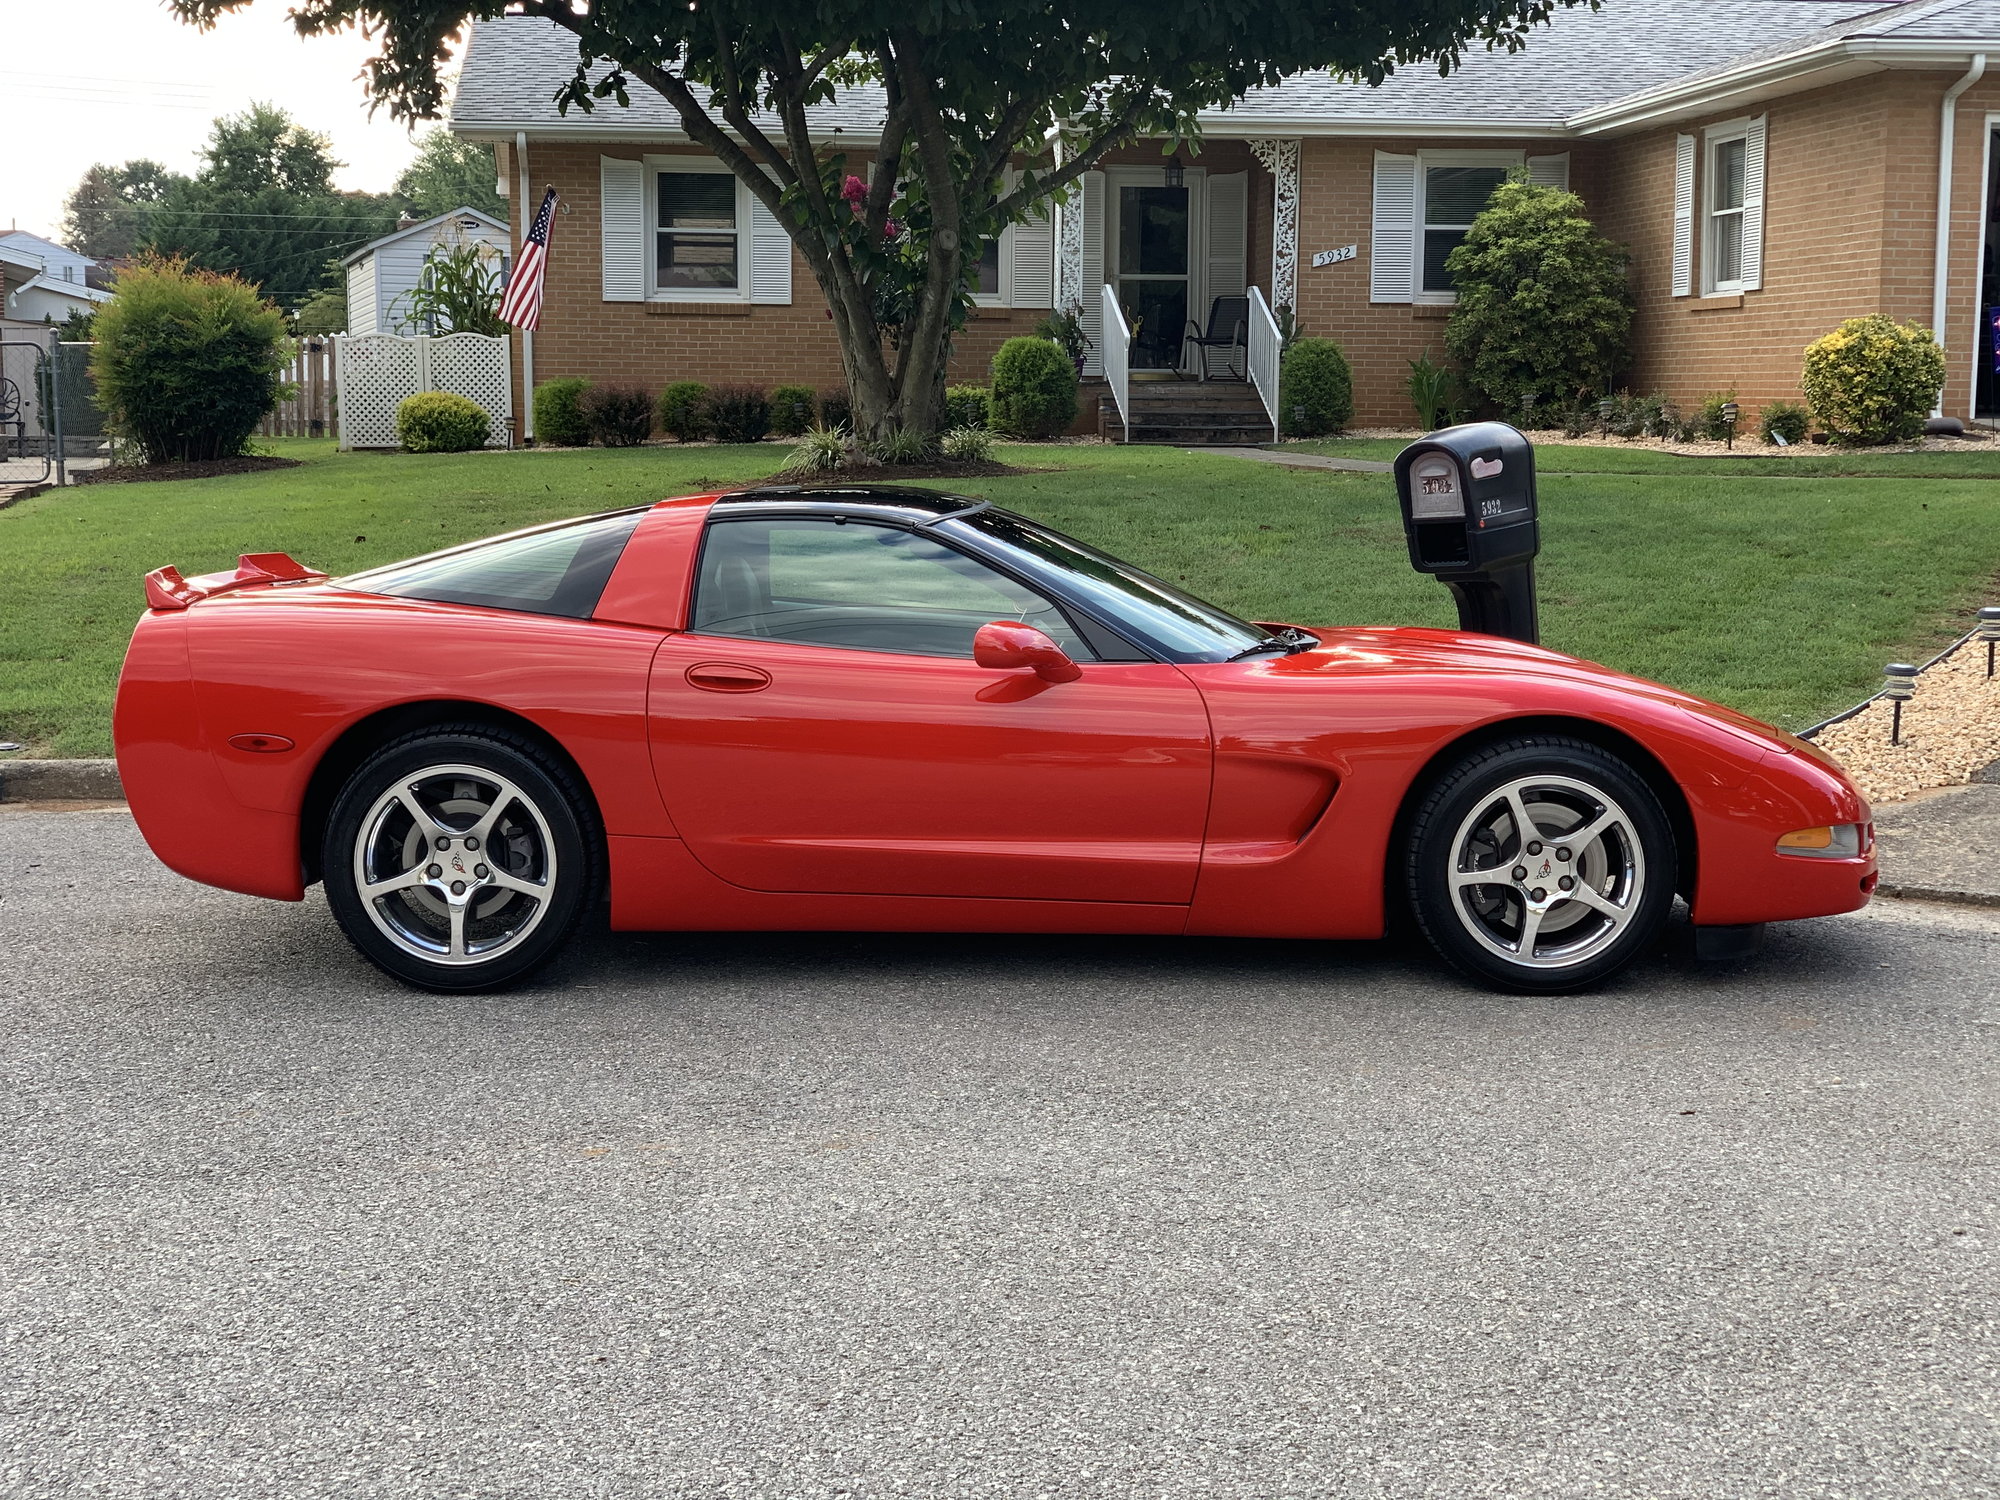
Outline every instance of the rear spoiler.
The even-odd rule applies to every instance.
[[[181,611],[202,600],[253,586],[304,581],[322,581],[330,575],[303,565],[284,552],[240,555],[237,569],[184,579],[176,567],[166,566],[145,575],[145,591],[149,607],[156,610]]]

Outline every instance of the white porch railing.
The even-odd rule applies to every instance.
[[[1124,318],[1115,288],[1107,284],[1102,291],[1099,349],[1105,379],[1113,394],[1120,414],[1123,441],[1131,442],[1131,422],[1129,378],[1131,331]]]
[[[1253,285],[1248,290],[1250,307],[1246,359],[1249,377],[1272,421],[1274,442],[1281,438],[1281,424],[1278,416],[1282,341],[1276,322],[1259,288]]]

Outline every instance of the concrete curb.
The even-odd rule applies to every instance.
[[[1882,897],[1992,909],[2000,907],[2000,895],[1894,883],[1881,881],[1873,894]]]
[[[28,760],[0,760],[0,802],[123,801],[124,796],[114,759]]]

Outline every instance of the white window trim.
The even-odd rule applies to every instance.
[[[1416,304],[1454,306],[1458,299],[1455,291],[1428,291],[1424,289],[1425,235],[1428,227],[1426,198],[1428,169],[1435,167],[1482,167],[1525,168],[1526,150],[1418,150],[1414,203],[1412,282],[1412,302]]]
[[[1734,213],[1741,222],[1748,208],[1717,211],[1713,194],[1721,176],[1715,169],[1716,151],[1722,145],[1738,140],[1746,143],[1754,120],[1748,116],[1707,127],[1704,132],[1699,168],[1698,197],[1701,219],[1701,288],[1704,295],[1734,295],[1744,291],[1744,282],[1740,279],[1725,281],[1715,279],[1713,273],[1717,260],[1715,230],[1719,213]]]
[[[664,302],[749,302],[752,297],[752,197],[748,187],[727,165],[712,157],[668,155],[644,157],[644,212],[647,237],[644,269],[646,300]],[[658,284],[658,236],[662,231],[659,219],[658,178],[661,172],[699,173],[730,176],[734,184],[736,207],[737,287],[730,289],[665,288]]]

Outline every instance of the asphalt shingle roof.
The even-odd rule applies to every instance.
[[[1448,78],[1423,63],[1402,68],[1376,89],[1313,72],[1253,93],[1209,117],[1217,129],[1254,121],[1336,124],[1352,122],[1390,133],[1400,124],[1435,123],[1559,129],[1569,117],[1655,88],[1724,71],[1749,61],[1781,57],[1842,37],[1891,37],[1910,40],[2000,37],[2000,0],[1913,0],[1884,6],[1877,0],[1608,0],[1602,10],[1563,9],[1516,54],[1474,47]],[[568,34],[537,18],[512,17],[475,24],[451,114],[453,128],[466,133],[552,128],[622,137],[677,135],[678,119],[663,98],[634,83],[629,108],[602,101],[592,116],[558,114],[552,96],[576,64],[575,44]],[[867,139],[879,129],[884,101],[878,88],[856,88],[811,112],[815,135],[848,132]]]

